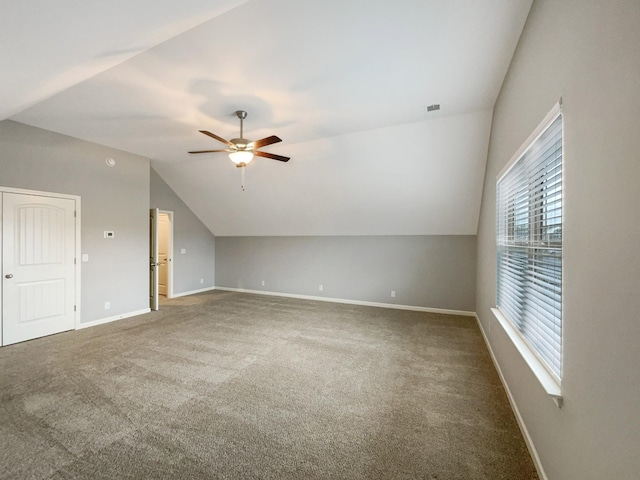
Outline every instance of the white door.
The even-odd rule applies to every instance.
[[[158,217],[159,215],[158,208],[152,208],[150,212],[150,275],[149,279],[150,283],[149,287],[150,293],[150,309],[155,311],[159,309],[159,303],[158,282],[159,278],[158,263]]]
[[[2,277],[3,285],[2,324],[2,344],[6,345],[73,329],[75,325],[75,257],[75,201],[71,199],[12,193],[2,193]]]

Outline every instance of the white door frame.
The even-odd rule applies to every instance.
[[[0,186],[0,194],[6,193],[40,196],[68,199],[75,201],[75,248],[74,252],[75,266],[75,310],[74,314],[75,320],[75,329],[80,328],[81,312],[81,261],[80,263],[81,254],[81,197],[76,195],[72,195],[52,192],[48,192]],[[2,309],[2,297],[0,294],[0,320]],[[2,244],[2,228],[0,228],[0,247]],[[0,327],[0,346],[2,343],[2,330]],[[2,209],[0,208],[0,222],[2,221],[1,214]],[[2,202],[0,195],[0,206]]]
[[[168,246],[167,271],[167,298],[173,298],[173,234],[174,230],[173,226],[174,216],[174,212],[172,211],[158,209],[158,214],[167,214],[169,218],[169,223],[170,227],[169,231]]]
[[[160,214],[168,214],[170,226],[167,268],[167,298],[173,298],[173,270],[172,266],[173,254],[173,212],[154,207],[150,209],[150,224],[149,237],[150,241],[149,262],[149,288],[150,310],[155,311],[160,309],[159,300],[159,285],[158,254],[159,232],[159,218]]]

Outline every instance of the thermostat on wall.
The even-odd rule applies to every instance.
[[[104,231],[104,238],[114,238],[114,231]]]

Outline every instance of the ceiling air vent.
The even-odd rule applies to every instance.
[[[440,104],[433,104],[425,107],[427,112],[431,112],[435,111],[440,110]]]

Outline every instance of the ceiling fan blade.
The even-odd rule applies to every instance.
[[[274,154],[265,152],[255,151],[254,150],[254,155],[272,159],[284,162],[288,162],[290,159],[290,157],[287,157]]]
[[[218,150],[210,150],[192,151],[187,152],[191,154],[206,153],[225,152],[231,152],[234,150],[226,149],[220,149]]]
[[[222,138],[210,132],[203,130],[198,130],[202,133],[223,143],[229,146],[233,146],[233,144],[229,141]]]
[[[253,143],[255,149],[265,146],[280,142],[283,141],[278,137],[272,134],[272,136],[261,139],[254,142]]]

